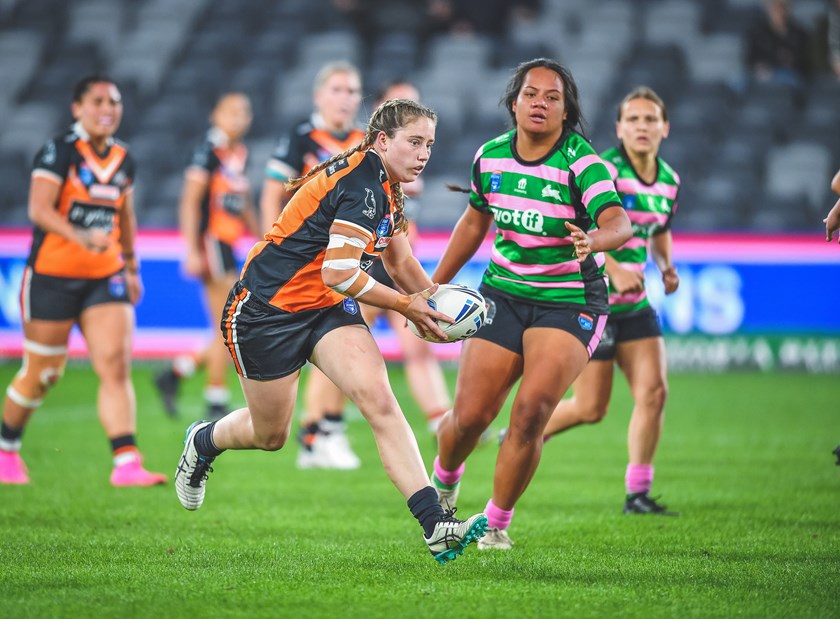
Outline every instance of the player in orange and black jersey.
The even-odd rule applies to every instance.
[[[116,486],[144,486],[166,483],[166,476],[144,470],[136,444],[136,402],[131,377],[131,343],[134,320],[134,305],[143,293],[138,261],[134,253],[136,226],[133,202],[134,165],[125,145],[112,138],[122,119],[123,108],[120,93],[113,81],[99,75],[82,79],[75,87],[71,109],[76,122],[67,134],[50,140],[36,155],[30,184],[29,215],[35,225],[32,247],[23,279],[21,297],[24,338],[23,366],[6,390],[0,434],[0,483],[28,484],[28,471],[19,454],[24,427],[47,393],[63,374],[71,328],[78,324],[87,344],[93,368],[99,379],[98,402],[99,418],[112,445],[114,467],[109,481]]]
[[[213,319],[221,313],[229,290],[237,278],[238,270],[233,246],[247,234],[257,234],[256,215],[251,203],[249,182],[245,174],[248,152],[242,140],[250,127],[252,117],[250,101],[245,94],[230,92],[219,99],[210,117],[211,127],[205,139],[196,148],[186,173],[179,211],[181,233],[186,244],[185,273],[202,280],[208,310]],[[206,347],[192,355],[178,356],[172,366],[157,375],[155,381],[168,413],[174,416],[177,412],[176,399],[181,378],[191,376],[199,365],[206,365],[207,375],[204,395],[210,418],[219,418],[227,412],[230,394],[226,386],[226,372],[230,360],[223,342],[214,336]]]
[[[347,150],[364,138],[364,132],[354,127],[361,102],[361,78],[357,67],[345,62],[334,62],[323,66],[315,77],[313,88],[314,113],[309,120],[299,125],[281,141],[268,163],[260,202],[264,231],[272,226],[289,196],[284,185],[289,179],[307,174],[315,166],[337,154]],[[335,395],[335,391],[317,369],[313,367],[309,379],[314,388],[307,388],[305,402],[306,412],[299,435],[300,449],[297,463],[300,468],[331,468],[350,469],[359,467],[360,461],[349,445],[342,414],[343,400],[341,394]],[[326,383],[326,389],[319,388]]]
[[[435,435],[439,420],[452,405],[443,372],[436,358],[430,343],[417,337],[406,327],[404,318],[397,312],[384,310],[362,303],[362,314],[367,324],[372,325],[379,316],[384,316],[398,338],[406,375],[412,394],[427,419],[430,432]],[[311,372],[306,387],[307,412],[310,416],[330,418],[344,409],[345,398],[341,391],[320,372]],[[297,465],[302,468],[345,468],[348,463],[358,464],[358,457],[351,460],[341,459],[341,452],[330,447],[332,435],[311,440],[316,436],[317,426],[305,426],[301,436],[309,439],[308,444],[299,451]],[[414,85],[406,80],[396,79],[382,86],[377,95],[377,105],[391,98],[420,101],[420,93]],[[408,207],[416,207],[416,199],[423,191],[423,179],[419,176],[415,181],[402,185],[404,194],[413,199],[406,206],[409,223],[408,237],[413,247],[417,239],[417,230]],[[369,273],[378,281],[395,288],[394,282],[385,270],[382,261],[375,261]]]
[[[221,324],[248,405],[215,422],[196,422],[189,429],[176,474],[176,491],[184,508],[195,511],[203,503],[206,480],[214,460],[226,449],[280,450],[290,434],[301,367],[309,360],[353,400],[370,424],[386,471],[424,530],[425,540],[434,557],[442,563],[462,553],[464,548],[483,534],[487,518],[479,513],[462,522],[444,513],[430,484],[414,437],[391,388],[382,355],[360,315],[357,301],[400,312],[425,334],[444,335],[435,320],[453,321],[430,307],[425,300],[437,289],[412,253],[404,232],[402,183],[416,179],[426,165],[434,138],[436,115],[429,108],[407,100],[391,100],[379,106],[370,119],[364,141],[289,183],[289,190],[298,190],[264,239],[252,248],[240,277],[230,293]],[[408,295],[378,283],[364,269],[381,254],[390,274]]]

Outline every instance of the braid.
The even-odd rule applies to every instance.
[[[400,183],[394,183],[390,185],[394,202],[395,214],[394,221],[395,225],[395,229],[404,232],[408,231],[408,220],[404,213],[404,205],[405,197]]]
[[[357,145],[341,153],[337,154],[325,161],[320,163],[311,169],[303,176],[291,178],[286,182],[285,186],[288,191],[292,191],[298,188],[303,184],[311,177],[335,162],[348,157],[357,152],[367,150],[373,144],[374,134],[369,130],[364,139]]]

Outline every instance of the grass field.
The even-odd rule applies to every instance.
[[[364,464],[354,472],[299,471],[294,468],[295,446],[277,453],[226,453],[217,461],[203,509],[193,514],[180,508],[172,486],[143,489],[114,489],[109,486],[110,455],[94,411],[95,381],[86,366],[73,364],[28,428],[23,451],[34,483],[24,487],[0,486],[0,617],[450,617],[840,617],[840,471],[829,452],[840,442],[840,389],[837,376],[729,374],[673,376],[664,438],[658,457],[654,493],[683,514],[678,518],[622,516],[628,390],[618,387],[609,417],[598,426],[577,429],[548,443],[536,478],[519,504],[510,532],[517,545],[510,553],[480,553],[473,547],[459,560],[441,567],[427,553],[420,529],[381,469],[370,430],[356,412],[348,430]],[[184,427],[202,412],[199,377],[185,384],[183,419],[167,419],[150,388],[153,366],[140,366],[134,372],[140,407],[140,442],[149,468],[172,473],[181,450]],[[490,494],[496,446],[487,444],[470,458],[459,502],[464,513],[481,510]],[[435,453],[407,391],[400,371],[395,367],[393,385],[417,431],[427,465]],[[6,385],[18,366],[1,364],[0,383]]]

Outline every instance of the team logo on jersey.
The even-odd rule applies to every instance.
[[[543,198],[550,197],[558,201],[561,201],[561,196],[559,190],[555,188],[550,185],[546,185],[542,190],[541,195]]]
[[[82,163],[78,169],[78,176],[81,182],[87,187],[91,186],[94,180],[94,175],[90,168],[86,164]]]
[[[637,196],[633,194],[625,194],[622,199],[622,203],[623,207],[627,210],[631,210],[635,208],[637,203]]]
[[[493,171],[490,176],[490,192],[498,192],[501,186],[502,172],[500,171]]]
[[[340,170],[348,167],[348,163],[345,157],[327,166],[326,171],[327,177],[331,176],[335,173]]]
[[[124,297],[126,293],[126,286],[124,276],[120,274],[117,274],[110,277],[108,283],[109,294],[113,297]]]
[[[358,306],[354,299],[348,298],[343,299],[343,310],[349,314],[354,315],[358,313]]]
[[[594,324],[594,317],[581,313],[578,317],[578,321],[581,328],[587,331],[592,331]]]
[[[373,191],[369,188],[365,188],[366,195],[365,193],[364,203],[366,207],[361,213],[371,219],[375,218],[376,212],[376,203]]]

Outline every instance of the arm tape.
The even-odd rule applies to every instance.
[[[353,284],[363,272],[361,269],[357,269],[349,278],[329,288],[339,293],[344,294]]]
[[[367,244],[364,240],[357,238],[334,233],[329,235],[329,240],[327,250],[332,249],[340,248],[346,245],[351,245],[364,250]]]

